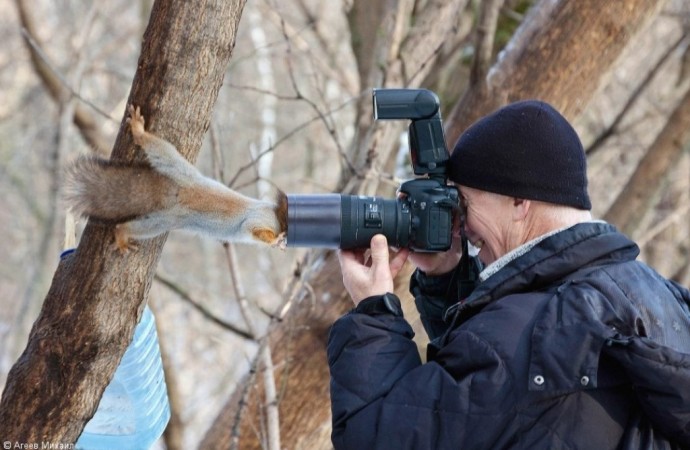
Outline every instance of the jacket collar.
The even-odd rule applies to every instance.
[[[461,311],[480,308],[497,299],[510,294],[544,289],[580,270],[591,266],[618,261],[634,260],[639,254],[639,247],[624,235],[618,232],[614,226],[604,222],[587,222],[578,224],[547,237],[536,244],[527,252],[510,261],[478,286],[468,298],[450,307],[443,316],[446,321]]]

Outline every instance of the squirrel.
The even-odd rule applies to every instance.
[[[81,156],[67,170],[65,196],[68,203],[76,213],[106,224],[115,224],[115,247],[121,253],[136,249],[137,245],[131,241],[151,238],[175,229],[183,229],[205,234],[223,241],[243,243],[264,243],[284,249],[286,242],[287,218],[287,197],[280,189],[275,202],[263,201],[245,196],[204,175],[183,157],[171,143],[145,130],[145,122],[139,107],[129,106],[128,124],[135,144],[143,149],[149,163],[124,163],[91,156]]]

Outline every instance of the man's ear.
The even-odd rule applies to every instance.
[[[513,204],[512,215],[513,215],[512,219],[516,222],[525,220],[531,206],[531,201],[529,200],[517,198],[513,198]]]

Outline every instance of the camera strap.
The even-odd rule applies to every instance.
[[[431,361],[434,360],[439,350],[447,344],[449,337],[452,332],[459,324],[458,322],[461,312],[467,308],[465,301],[471,294],[477,285],[480,268],[476,257],[470,256],[468,250],[468,242],[462,230],[461,235],[462,255],[459,263],[456,267],[453,276],[457,290],[453,304],[444,311],[443,318],[447,325],[445,332],[428,343],[427,349],[427,360]]]
[[[469,253],[469,241],[466,235],[465,228],[465,224],[467,211],[461,203],[460,208],[460,232],[462,251],[462,256],[456,269],[457,283],[457,301],[462,303],[474,290],[478,281],[478,275],[481,270],[475,257],[471,257]]]
[[[469,297],[474,290],[478,282],[478,274],[480,270],[476,263],[475,258],[469,255],[468,247],[469,247],[467,238],[465,237],[464,232],[461,232],[462,246],[462,255],[456,270],[458,279],[457,284],[457,297],[458,301],[462,301]]]

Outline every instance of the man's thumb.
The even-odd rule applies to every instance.
[[[387,240],[384,235],[378,234],[371,239],[370,246],[371,251],[372,265],[376,265],[380,264],[388,267],[389,260],[389,256]]]

